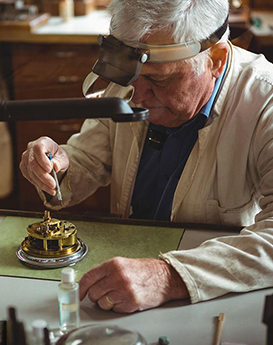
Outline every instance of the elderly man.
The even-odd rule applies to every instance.
[[[53,196],[49,203],[41,192],[46,206],[58,209],[54,180],[50,174],[51,166],[45,154],[49,150],[53,152],[55,167],[59,175],[65,207],[80,202],[100,186],[111,184],[111,211],[125,217],[244,226],[239,236],[222,237],[207,241],[196,249],[164,253],[157,259],[140,259],[114,258],[87,272],[80,281],[81,299],[87,295],[103,309],[112,309],[118,312],[131,312],[155,307],[170,300],[188,298],[194,303],[217,297],[230,292],[241,292],[272,286],[273,281],[273,67],[265,58],[233,46],[227,39],[228,0],[113,0],[109,8],[112,13],[110,36],[101,40],[105,61],[98,61],[93,72],[124,86],[131,84],[134,88],[132,103],[150,109],[149,123],[116,124],[111,121],[86,120],[80,133],[71,137],[67,144],[61,147],[50,139],[44,137],[30,143],[22,158],[21,169],[25,177],[39,188]],[[106,59],[112,50],[113,65]]]

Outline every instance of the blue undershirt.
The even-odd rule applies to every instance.
[[[133,213],[130,217],[138,219],[170,220],[173,198],[177,185],[188,158],[198,137],[198,131],[204,127],[211,110],[216,95],[219,89],[225,70],[222,74],[216,81],[213,92],[209,100],[194,118],[182,125],[176,128],[168,128],[150,123],[143,150],[137,175],[131,204]],[[149,146],[149,138],[154,131],[162,133],[165,140],[160,149],[155,149]]]

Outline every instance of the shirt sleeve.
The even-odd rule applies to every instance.
[[[188,250],[173,251],[160,255],[160,258],[172,265],[180,275],[187,287],[190,295],[191,302],[194,303],[215,298],[230,292],[242,292],[269,287],[273,285],[273,115],[272,99],[261,113],[251,143],[248,154],[248,162],[255,193],[260,196],[259,201],[261,211],[255,216],[255,223],[242,229],[239,235],[221,237],[206,241],[196,248]]]
[[[159,256],[173,266],[180,275],[186,285],[190,295],[191,302],[194,303],[215,298],[230,292],[243,292],[272,286],[273,258],[273,218],[266,221],[262,221],[242,230],[239,236],[233,236],[221,237],[206,241],[197,248],[181,251],[172,251]]]

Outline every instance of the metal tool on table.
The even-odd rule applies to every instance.
[[[56,185],[56,189],[57,197],[60,202],[61,205],[63,205],[62,195],[61,192],[59,183],[58,179],[54,166],[52,154],[49,150],[49,152],[46,152],[46,154],[48,157],[52,165],[52,172]]]
[[[263,324],[264,322],[267,326],[267,345],[273,345],[273,295],[268,295],[267,297],[266,295],[265,301],[263,317]]]

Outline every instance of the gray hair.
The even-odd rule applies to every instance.
[[[144,36],[152,34],[157,31],[168,31],[173,39],[175,43],[203,40],[207,38],[223,24],[228,14],[229,8],[229,4],[228,0],[112,0],[108,8],[112,16],[110,27],[110,32],[118,39],[129,41],[140,41]]]
[[[175,43],[180,43],[194,41],[200,41],[207,38],[222,25],[227,17],[229,9],[229,4],[228,0],[112,0],[108,8],[112,16],[110,27],[110,33],[120,40],[133,41],[141,41],[145,36],[150,35],[158,31],[164,31],[169,32]],[[205,63],[209,56],[209,50],[207,50],[192,58],[185,60],[186,63],[190,63],[193,67],[195,73],[200,74],[204,71]],[[229,34],[228,29],[220,41],[227,41]]]
[[[210,55],[210,48],[202,52],[191,58],[187,59],[182,62],[187,63],[188,63],[192,65],[193,71],[194,71],[196,75],[201,75],[205,70],[205,64],[208,59],[209,59]],[[220,40],[216,43],[225,42],[228,40],[230,32],[230,31],[228,27],[226,31]]]

